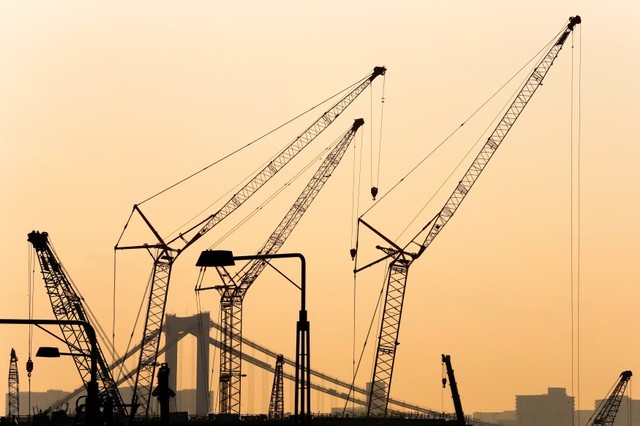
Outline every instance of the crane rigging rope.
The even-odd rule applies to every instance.
[[[214,166],[242,151],[284,127],[291,123],[316,109],[322,105],[346,92],[362,83],[364,81],[370,77],[368,76],[361,79],[331,96],[323,100],[299,114],[279,125],[273,129],[228,154],[217,160],[205,166],[199,170],[172,184],[164,189],[145,199],[137,205],[141,205],[178,186]]]
[[[241,152],[265,138],[302,117],[315,110],[321,106],[360,85],[365,81],[369,79],[368,75],[314,105],[271,130],[230,153],[172,184],[151,196],[136,204],[127,219],[115,246],[118,247],[123,238],[128,226],[132,219],[137,207],[167,192],[226,160]],[[203,213],[221,200],[229,195],[243,185],[249,178],[247,177],[205,208],[176,229],[168,234],[169,238],[179,233],[184,227],[193,222]]]
[[[390,247],[375,246],[385,254],[381,258],[362,267],[357,267],[357,250],[354,273],[386,260],[390,262],[388,266],[388,280],[382,287],[387,289],[385,305],[377,347],[366,416],[386,416],[388,407],[389,396],[402,310],[409,266],[423,253],[456,211],[497,149],[536,91],[556,58],[568,36],[581,21],[580,16],[573,16],[560,32],[542,50],[546,52],[536,61],[537,65],[529,74],[517,92],[512,96],[508,107],[503,111],[502,116],[458,184],[448,198],[444,206],[417,234],[407,245],[403,248],[361,219],[359,221],[379,237],[383,239]],[[405,248],[414,243],[419,249],[415,252],[410,252]],[[400,180],[385,196],[395,189],[408,175]],[[424,159],[408,173],[413,173]],[[418,239],[424,232],[423,241]]]
[[[28,292],[27,290],[28,298],[28,316],[29,320],[33,320],[34,296],[35,268],[35,259],[34,250],[31,248],[29,243],[27,243],[28,255]],[[30,417],[31,409],[31,377],[33,369],[33,362],[31,358],[32,353],[33,335],[33,324],[29,324],[28,329],[28,359],[26,363],[26,368],[28,379],[28,412]]]
[[[352,182],[351,218],[351,247],[353,247],[357,239],[355,232],[355,227],[359,213],[360,196],[361,178],[363,142],[364,136],[363,131],[360,135],[360,147],[358,150],[358,145],[354,141],[353,148],[353,159]]]
[[[138,324],[142,316],[143,309],[145,305],[145,299],[149,296],[152,280],[152,274],[150,274],[139,306],[128,342],[126,347],[125,354],[129,354],[131,347],[132,349],[134,335],[137,330]],[[127,374],[125,368],[124,363],[120,363],[120,368],[117,375],[114,373],[116,380],[120,380],[123,376],[124,371],[124,377],[131,378],[131,375]]]
[[[114,250],[146,250],[153,260],[152,280],[145,321],[134,389],[134,397],[140,404],[142,416],[148,417],[151,390],[161,336],[159,332],[163,322],[172,270],[174,264],[180,254],[190,247],[244,204],[272,178],[335,121],[377,77],[386,73],[386,67],[376,66],[371,73],[349,92],[340,96],[338,100],[301,133],[275,155],[271,161],[236,192],[219,209],[166,242],[154,225],[141,210],[137,204],[132,207],[155,240],[152,244],[147,243],[126,245],[117,244]]]
[[[383,276],[383,284],[380,291],[378,299],[374,308],[366,335],[360,353],[357,364],[355,362],[355,356],[353,361],[355,366],[353,370],[352,380],[349,389],[348,397],[346,398],[342,413],[342,417],[345,417],[347,406],[351,397],[354,396],[355,388],[355,382],[363,360],[365,350],[369,341],[374,324],[380,321],[376,321],[376,319],[380,314],[382,306],[383,297],[385,286],[385,281]],[[355,323],[355,303],[356,275],[354,272],[354,325]],[[354,326],[354,347],[355,345],[355,324]]]
[[[299,171],[251,212],[243,218],[233,227],[212,244],[209,248],[214,248],[225,240],[272,201],[281,193],[305,173],[312,165],[318,161],[338,143],[346,132],[335,140],[327,147],[312,159]],[[127,353],[132,344],[135,332],[142,315],[142,310],[149,293],[150,286],[153,278],[150,274],[147,285],[140,304],[134,325],[127,346]],[[116,261],[114,257],[114,278],[117,272],[115,266]],[[129,221],[133,215],[133,211],[129,218]],[[115,283],[114,285],[114,293],[115,291]],[[124,226],[126,230],[127,225]]]
[[[376,145],[377,153],[374,165],[374,155],[373,132],[373,99],[371,102],[371,177],[371,193],[374,202],[379,191],[380,168],[382,152],[382,136],[383,132],[382,130],[383,126],[385,97],[386,75],[383,76],[381,100],[380,119],[378,139],[377,146]]]
[[[209,246],[209,250],[215,248],[245,224],[249,220],[275,199],[280,194],[289,187],[317,162],[321,160],[325,154],[329,152],[343,139],[347,132],[345,132],[337,138],[321,152],[313,158],[299,171],[252,211],[249,213],[228,231],[212,244]]]
[[[580,408],[580,272],[581,220],[581,118],[581,50],[582,46],[581,37],[582,31],[580,30],[578,42],[578,59],[575,58],[575,36],[572,32],[571,107],[570,152],[570,237],[570,294],[571,316],[571,381],[572,393],[576,398],[576,406]],[[577,107],[573,104],[577,99]]]
[[[413,174],[433,155],[448,142],[452,139],[453,136],[482,110],[486,107],[488,103],[496,97],[500,93],[550,46],[557,40],[557,36],[563,31],[561,30],[552,38],[503,84],[476,109],[468,116],[448,135],[432,150],[415,165],[403,176],[386,192],[374,202],[372,206],[359,216],[361,220],[363,218],[384,200],[387,196],[393,192],[408,178]],[[427,204],[432,200],[435,194],[427,202]],[[459,166],[455,166],[453,173]],[[421,211],[427,206],[425,204]],[[440,191],[441,186],[436,192]],[[451,177],[447,177],[446,181]]]

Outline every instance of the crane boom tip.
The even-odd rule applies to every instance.
[[[575,25],[581,24],[581,18],[579,15],[575,15],[577,16],[570,17],[568,26],[569,30],[573,31]]]
[[[371,81],[380,75],[385,75],[387,69],[383,66],[375,66],[372,74],[370,78]]]

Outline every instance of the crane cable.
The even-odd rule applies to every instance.
[[[302,169],[259,206],[246,216],[237,224],[231,229],[223,235],[208,248],[211,249],[217,246],[236,231],[263,208],[268,204],[278,195],[288,187],[305,172],[327,152],[331,150],[344,136],[344,134],[339,137],[329,146],[315,157]],[[131,347],[137,325],[142,316],[142,310],[150,290],[150,288],[152,281],[152,272],[147,283],[147,286],[143,295],[141,301],[133,328],[128,343],[126,353],[128,353],[130,347]],[[132,212],[118,241],[121,239],[134,212]],[[123,364],[120,371],[122,372]]]
[[[486,100],[474,111],[455,129],[447,136],[430,152],[412,168],[400,179],[381,197],[368,209],[359,217],[362,218],[367,214],[392,192],[420,167],[427,160],[446,143],[468,122],[477,115],[480,111],[524,70],[528,66],[537,58],[553,43],[557,40],[557,35],[556,35],[537,52],[501,86]]]
[[[209,407],[214,381],[215,366],[218,349],[218,346],[214,345],[212,358],[211,373],[209,377],[209,382],[207,385],[207,408],[212,409],[219,404],[219,392],[214,393],[213,407]],[[195,290],[198,315],[202,314],[202,306],[200,294],[197,286]],[[201,268],[198,275],[197,283],[200,283],[204,281],[204,276],[206,272],[206,268]],[[218,342],[222,342],[221,328],[215,328],[216,337],[215,338]],[[218,310],[218,324],[222,324],[222,310]],[[204,360],[204,353],[201,358]]]
[[[359,85],[370,77],[368,76],[361,79],[311,107],[280,125],[241,147],[180,180],[138,203],[134,207],[124,225],[115,247],[118,247],[134,214],[136,206],[139,206],[163,194],[202,173],[212,167],[235,155],[291,123],[301,117],[305,115],[331,100],[337,97]],[[237,186],[231,189],[198,214],[190,219],[179,228],[173,231],[170,235],[177,234],[182,227],[195,220],[197,216],[201,214],[224,197],[229,195],[234,189],[239,188],[242,184],[238,184]],[[249,179],[248,176],[243,182]]]
[[[353,394],[355,400],[355,381],[361,365],[366,347],[368,343],[374,324],[378,322],[376,320],[379,315],[379,321],[382,321],[382,316],[380,315],[384,291],[386,283],[386,273],[385,273],[382,286],[372,316],[363,344],[357,364],[351,382],[345,404],[343,408],[342,417],[344,417],[350,398]],[[354,274],[354,282],[356,279],[356,274]],[[354,307],[355,305],[355,298],[354,300]],[[386,272],[386,265],[385,270]]]
[[[28,256],[28,292],[27,290],[28,298],[28,316],[29,320],[33,320],[34,300],[35,265],[35,250],[27,242]],[[28,379],[28,416],[31,417],[31,377],[33,369],[33,362],[31,357],[32,353],[33,335],[33,324],[29,324],[28,329],[28,359],[26,363],[26,368]]]
[[[354,142],[353,151],[354,149],[352,179],[352,200],[351,207],[352,211],[351,218],[351,247],[354,248],[357,241],[356,226],[357,220],[359,213],[361,179],[362,161],[363,143],[364,135],[361,131],[360,138],[360,150]],[[353,248],[351,251],[352,258],[355,254]]]
[[[358,152],[362,153],[362,150],[357,151],[357,144],[354,143],[354,147],[352,179],[352,203],[351,226],[351,246],[354,247],[356,239],[355,232],[355,225],[357,216],[359,211],[360,169],[361,162],[358,161]],[[353,286],[353,319],[352,342],[352,377],[355,377],[356,371],[356,354],[355,350],[356,332],[356,311],[357,289],[356,277],[354,273]],[[361,133],[360,148],[363,144],[363,133]],[[355,412],[355,397],[352,406],[352,411]],[[353,247],[351,252],[352,258],[355,255]],[[348,397],[346,403],[347,405],[349,401]]]
[[[137,329],[138,323],[142,316],[142,312],[145,305],[145,301],[150,292],[151,285],[153,280],[153,271],[150,272],[146,287],[135,319],[126,349],[124,353],[128,354],[133,342],[134,335]],[[118,377],[116,380],[120,379],[124,370],[125,372],[124,362],[122,362],[118,373]]]
[[[199,343],[202,339],[206,339],[204,344],[199,344],[198,346],[199,350],[197,351],[203,366],[207,364],[208,360],[205,353],[205,345],[209,345],[208,339],[210,324],[206,324],[206,334],[205,331],[205,326],[202,321],[202,308],[200,295],[200,291],[195,291],[198,323],[198,334],[197,339]],[[210,389],[211,379],[208,384],[206,382],[206,407],[208,412],[211,412],[210,402],[211,388]],[[201,268],[200,274],[203,274],[204,268]],[[199,374],[197,370],[195,374]],[[214,360],[215,358],[215,352],[214,354]]]
[[[581,221],[581,83],[582,44],[580,31],[578,38],[578,57],[576,62],[574,44],[574,33],[572,33],[571,96],[571,108],[570,113],[571,117],[570,134],[570,205],[570,272],[571,320],[571,375],[572,393],[576,398],[576,405],[580,408],[580,305]],[[577,76],[574,69],[577,61]],[[577,107],[573,104],[577,100]],[[576,82],[577,88],[573,87]],[[577,120],[576,124],[573,119]]]
[[[100,323],[97,317],[86,302],[84,297],[70,275],[64,264],[60,263],[60,267],[62,272],[67,279],[72,290],[78,298],[80,306],[85,311],[87,318],[83,319],[89,322],[93,327],[99,342],[103,342],[109,354],[113,358],[113,362],[121,356],[115,348],[115,340],[110,341],[107,333]],[[112,339],[115,339],[115,277],[116,269],[115,252],[114,255],[114,277],[113,312],[112,325],[113,329],[112,334]],[[49,236],[49,246],[55,258],[60,259],[60,257],[57,253],[51,236]],[[126,376],[130,371],[122,364],[121,369]],[[127,383],[131,383],[130,378]]]
[[[305,173],[311,166],[322,159],[323,155],[330,152],[344,137],[350,131],[347,130],[308,162],[307,164],[270,196],[251,213],[246,216],[235,226],[209,247],[210,249],[215,247],[223,241],[267,205],[282,192]],[[245,179],[232,188],[212,203],[203,209],[193,217],[169,234],[171,236],[176,234],[189,223],[208,210],[214,205],[241,186],[247,181]],[[252,174],[254,174],[268,165],[272,161],[270,159],[258,166]]]
[[[113,257],[113,273],[112,296],[112,336],[111,345],[113,349],[112,358],[112,365],[116,360],[115,356],[116,326],[116,301],[117,279],[117,250],[114,250]]]
[[[191,174],[151,196],[145,199],[141,202],[137,204],[139,206],[174,188],[216,165],[242,151],[284,127],[303,116],[309,113],[334,98],[357,86],[370,77],[368,76],[361,79],[311,107],[283,123],[271,130],[248,143],[217,160],[205,166],[199,170]]]
[[[440,148],[447,142],[469,121],[473,118],[495,97],[531,63],[537,58],[557,39],[557,34],[536,53],[498,89],[474,111],[455,129],[447,136],[430,152],[411,169],[380,198],[359,217],[362,218],[367,214],[411,175],[428,159]],[[367,334],[356,370],[349,393],[351,394],[357,373],[359,369],[362,358],[371,330],[377,312],[379,308],[385,283],[382,287]],[[351,249],[352,257],[357,261],[356,256],[358,244],[360,224],[358,220],[355,248]],[[355,297],[355,290],[357,278],[354,272],[354,299]],[[342,414],[344,418],[348,397]],[[445,182],[451,177],[449,175]],[[355,300],[354,302],[354,313],[355,311]],[[456,170],[460,165],[453,169]],[[436,195],[434,194],[429,201]]]
[[[441,381],[442,385],[441,390],[441,410],[444,414],[444,394],[447,382],[447,378],[445,376],[445,365],[443,360],[441,363]]]
[[[372,199],[375,200],[379,190],[379,184],[380,170],[382,147],[382,141],[385,97],[386,75],[383,75],[381,102],[381,106],[379,130],[377,146],[377,156],[376,163],[374,166],[373,158],[374,154],[373,137],[373,107],[371,107],[371,136],[372,140],[371,147],[371,177],[372,181],[371,190]],[[375,172],[375,178],[373,177]]]
[[[72,279],[70,274],[64,265],[65,264],[60,263],[60,268],[62,272],[67,279],[72,291],[78,298],[80,306],[88,316],[84,320],[90,323],[95,330],[98,340],[104,342],[111,355],[120,356],[115,350],[115,347],[109,347],[109,340],[108,335],[87,303],[84,297],[75,283]],[[60,259],[60,257],[55,250],[55,246],[53,243],[53,239],[49,235],[49,246],[55,258]]]
[[[321,160],[325,154],[331,151],[344,137],[348,131],[347,131],[334,140],[333,142],[311,160],[301,169],[278,189],[252,211],[248,214],[210,246],[209,249],[212,249],[216,247],[239,229],[243,225],[254,216],[269,204],[280,194],[289,187],[317,162]]]
[[[353,260],[357,252],[358,231],[355,225],[359,216],[359,207],[361,180],[363,143],[363,135],[361,132],[360,156],[354,143],[353,181],[352,192],[352,211],[351,248],[350,253]],[[382,136],[383,113],[385,98],[385,88],[386,76],[384,74],[381,101],[380,131],[378,142],[378,155],[376,167],[374,167],[373,121],[373,89],[370,87],[370,148],[371,162],[370,166],[371,174],[371,191],[372,199],[375,200],[378,190],[380,169],[380,163]],[[362,355],[356,365],[356,338],[357,308],[356,304],[357,298],[357,278],[354,272],[353,285],[353,323],[352,346],[352,373],[353,381],[350,389],[350,393],[352,392]],[[355,397],[352,402],[352,409],[355,413]],[[349,400],[348,397],[343,413],[343,417]],[[379,297],[381,301],[384,285]],[[377,306],[374,312],[374,319],[378,308]],[[374,178],[374,170],[375,168],[375,181]]]
[[[357,230],[355,225],[359,214],[359,208],[361,181],[362,160],[364,133],[360,134],[360,150],[354,142],[354,147],[352,179],[352,197],[351,230],[351,245],[352,249],[350,251],[352,259],[355,257],[356,250],[355,245],[357,241]],[[356,371],[356,327],[357,319],[356,312],[357,290],[357,283],[356,276],[354,273],[353,284],[353,319],[352,342],[352,375],[355,381]],[[355,397],[352,402],[352,412],[355,412]],[[349,401],[348,397],[343,412],[343,416]],[[353,388],[353,381],[350,391],[351,392]]]
[[[633,380],[631,379],[630,378],[628,385],[628,399],[629,403],[627,405],[627,422],[628,422],[627,426],[632,426],[632,420],[631,422],[632,416],[632,405],[631,401],[633,401],[632,395],[632,384]]]

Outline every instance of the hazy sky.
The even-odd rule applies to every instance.
[[[383,195],[546,44],[573,15],[580,14],[584,22],[565,46],[549,75],[464,204],[434,244],[411,268],[392,390],[393,397],[439,410],[453,411],[448,391],[442,392],[440,354],[451,353],[465,412],[514,409],[516,394],[545,394],[548,387],[566,387],[584,410],[605,395],[621,370],[639,370],[638,289],[640,146],[639,115],[640,1],[464,1],[239,2],[83,2],[7,1],[0,3],[0,266],[3,270],[2,317],[28,317],[28,231],[49,231],[58,254],[105,329],[112,333],[114,273],[116,269],[116,348],[126,349],[151,266],[148,254],[119,252],[115,269],[113,248],[134,204],[238,148],[369,73],[377,64],[386,66],[384,117],[380,133],[381,78],[317,142],[327,145],[361,116],[366,120],[363,149],[361,212],[370,206],[369,140],[383,133],[379,188]],[[352,149],[282,250],[302,252],[307,256],[313,367],[348,381],[352,373],[354,314],[356,354],[360,351],[384,277],[384,264],[357,277],[355,295],[351,260],[353,155]],[[217,200],[312,121],[321,111],[162,198],[142,205],[151,220],[166,235]],[[396,239],[495,116],[502,104],[496,103],[450,145],[374,209],[366,219]],[[265,273],[246,298],[244,335],[292,357],[298,293],[274,274]],[[195,258],[259,204],[257,200],[186,253],[176,262],[167,311],[181,315],[197,313]],[[257,252],[308,177],[217,246],[245,254]],[[580,133],[580,267],[571,286],[571,110],[572,78],[575,113],[581,105],[581,129],[574,119],[574,167]],[[31,389],[73,389],[80,382],[70,360],[36,360]],[[27,329],[7,327],[0,343],[0,371],[8,371],[10,348],[15,347],[20,359],[21,390],[26,393]],[[244,386],[257,396],[245,396],[243,411],[265,411],[268,403],[262,399],[272,377],[250,370]],[[34,294],[35,317],[53,317],[37,269]],[[184,360],[178,387],[193,387],[193,368]],[[437,201],[428,205],[413,225],[416,230],[441,208]],[[217,296],[201,294],[202,307],[218,317]],[[357,383],[369,380],[373,357],[367,352]],[[328,398],[313,397],[314,411],[341,404]],[[378,241],[364,232],[360,244],[364,257]],[[577,252],[577,208],[574,202],[574,257]],[[463,171],[459,169],[441,195],[447,195]],[[126,238],[142,241],[135,223]],[[34,349],[49,340],[34,332]],[[193,344],[184,349],[193,358]],[[270,189],[284,185],[285,176]]]

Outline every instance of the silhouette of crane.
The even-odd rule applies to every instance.
[[[387,416],[387,409],[393,373],[408,273],[411,264],[422,255],[450,220],[536,91],[542,84],[543,80],[573,29],[581,20],[580,16],[570,17],[568,24],[564,27],[559,36],[535,67],[503,116],[442,208],[434,218],[430,220],[408,244],[403,247],[385,236],[360,217],[359,221],[386,242],[391,247],[375,247],[384,253],[383,257],[360,268],[355,268],[355,273],[387,259],[391,259],[387,272],[385,298],[375,353],[375,361],[373,369],[367,416],[382,417]]]

